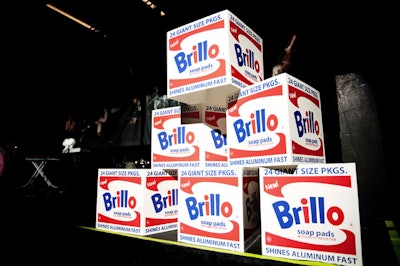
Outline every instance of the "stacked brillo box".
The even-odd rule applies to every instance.
[[[298,260],[306,260],[348,265],[362,265],[356,174],[355,163],[327,164],[325,158],[324,135],[319,91],[302,81],[286,73],[264,79],[263,40],[242,21],[228,10],[224,10],[167,32],[167,98],[178,101],[180,105],[152,111],[151,169],[98,169],[96,228],[115,232],[139,235],[176,231],[177,241],[199,246],[245,252],[257,241],[261,241],[260,255]]]

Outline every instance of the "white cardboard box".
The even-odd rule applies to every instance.
[[[228,96],[227,127],[227,135],[229,151],[228,160],[230,166],[252,167],[257,166],[292,165],[310,163],[325,163],[325,150],[320,96],[319,91],[289,74],[283,73],[242,89],[237,93]]]
[[[181,108],[179,106],[162,109],[153,110],[153,120],[151,149],[151,153],[152,160],[151,165],[153,169],[171,169],[201,167],[228,167],[228,149],[226,141],[226,133],[222,134],[221,130],[224,130],[226,112],[216,112],[210,107],[212,112],[203,112],[200,116],[206,116],[207,123],[181,124]]]
[[[226,127],[226,113],[227,109],[226,105],[221,105],[199,104],[193,105],[181,104],[182,118],[182,124],[199,124],[203,123],[206,127],[199,126],[199,129],[204,128],[204,134],[199,135],[205,140],[200,142],[202,142],[202,146],[205,152],[204,157],[206,164],[205,166],[219,167],[223,167],[227,166],[228,156],[227,136]]]
[[[355,163],[343,163],[341,164],[315,164],[299,165],[295,168],[278,168],[260,167],[259,172],[260,176],[261,236],[262,255],[297,260],[319,261],[331,265],[362,265],[362,251],[356,168]]]
[[[195,245],[238,251],[244,252],[260,237],[259,175],[257,168],[217,168],[213,169],[207,168],[198,168],[193,170],[185,169],[178,169],[178,177],[180,186],[178,203],[179,207],[178,216],[178,241]]]
[[[263,41],[256,33],[237,17],[228,10],[224,10],[171,30],[167,32],[167,95],[170,99],[189,104],[205,103],[216,104],[225,104],[226,95],[264,79],[263,52]]]
[[[176,170],[128,169],[113,169],[98,169],[97,205],[96,206],[96,228],[108,231],[137,235],[146,235],[175,230],[177,229],[178,209],[178,179]]]

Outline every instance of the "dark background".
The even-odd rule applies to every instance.
[[[398,10],[394,2],[384,1],[377,2],[329,1],[312,2],[300,1],[242,1],[214,0],[192,1],[172,0],[155,2],[158,8],[165,10],[167,16],[159,17],[159,9],[153,11],[140,0],[23,0],[1,3],[1,47],[0,138],[15,141],[27,154],[40,156],[57,155],[61,152],[62,133],[67,114],[73,112],[78,120],[94,121],[104,106],[127,106],[134,97],[140,97],[144,102],[145,96],[151,93],[154,87],[158,87],[161,95],[166,93],[166,32],[227,8],[263,39],[265,79],[269,77],[273,66],[279,62],[291,36],[297,34],[293,55],[293,63],[288,72],[320,91],[327,163],[356,162],[357,168],[361,219],[364,245],[370,248],[366,255],[380,254],[379,249],[386,249],[376,238],[368,239],[377,219],[381,226],[383,218],[396,218],[399,222],[397,161],[398,141],[397,133],[398,55]],[[78,182],[73,186],[94,189],[97,168],[106,167],[98,154],[89,153],[87,161],[93,164],[84,164],[84,184]],[[93,26],[96,30],[90,30],[47,8],[47,2]],[[341,87],[337,86],[337,76],[355,74],[356,79],[342,79]],[[148,147],[136,147],[142,151],[149,153]],[[84,209],[84,214],[91,216],[91,212]],[[379,228],[378,235],[387,234]],[[338,92],[344,97],[338,101]],[[95,205],[88,202],[90,210]]]

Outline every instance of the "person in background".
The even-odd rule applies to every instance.
[[[113,122],[115,128],[114,129],[109,142],[110,145],[125,146],[140,145],[141,116],[141,112],[142,108],[140,98],[134,96],[131,101],[123,109],[119,111],[118,120]]]
[[[291,60],[293,46],[296,39],[296,35],[293,35],[290,39],[289,45],[284,49],[285,53],[280,63],[274,66],[272,70],[272,76],[275,76],[285,72],[287,72],[288,69],[292,62],[292,58]]]
[[[121,146],[136,146],[141,144],[141,111],[142,109],[141,104],[141,100],[137,97],[135,97],[132,102],[132,103],[127,109],[126,114],[125,112],[126,122],[124,128],[121,134]]]
[[[154,110],[166,108],[170,106],[170,102],[166,94],[163,95],[157,98],[155,102],[154,103]]]
[[[64,133],[64,138],[76,138],[76,122],[73,114],[71,113],[70,112],[67,116],[67,119],[65,123],[65,127],[64,129],[65,135]]]
[[[152,92],[150,95],[146,95],[146,105],[144,127],[143,140],[143,144],[148,146],[151,142],[151,137],[152,117],[152,111],[156,108],[157,104],[156,103],[160,97],[158,93],[159,93],[158,87],[154,87]]]
[[[96,132],[99,137],[103,136],[103,124],[107,122],[108,118],[108,110],[109,109],[105,108],[103,110],[104,113],[100,116],[99,117],[95,122],[95,123],[97,127]]]

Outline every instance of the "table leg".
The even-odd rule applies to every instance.
[[[34,173],[28,181],[27,183],[22,186],[23,187],[25,187],[32,184],[36,178],[40,175],[44,180],[48,186],[54,188],[58,188],[58,186],[53,185],[46,175],[45,174],[43,170],[46,164],[46,161],[41,161],[39,165],[36,161],[31,161],[32,164],[35,168],[36,169]]]

